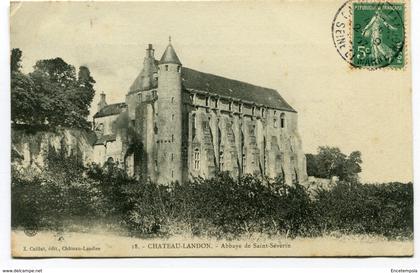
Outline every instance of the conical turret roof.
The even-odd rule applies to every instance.
[[[170,41],[169,44],[166,49],[159,63],[160,64],[165,64],[169,63],[182,65],[181,64],[181,63]]]

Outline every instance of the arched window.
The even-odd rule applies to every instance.
[[[280,118],[280,124],[281,128],[285,128],[286,124],[285,115],[284,113],[281,113]]]
[[[194,151],[194,168],[195,170],[199,170],[200,166],[200,153],[198,148],[197,147]]]

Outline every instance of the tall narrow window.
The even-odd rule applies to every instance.
[[[273,124],[274,128],[277,128],[278,126],[277,118],[274,118],[273,120]]]
[[[177,66],[177,71],[180,72],[181,72],[181,66]]]
[[[285,128],[286,124],[285,115],[283,112],[280,116],[280,124],[281,128]]]
[[[195,170],[199,170],[200,166],[200,153],[198,148],[197,147],[194,151],[194,168]]]
[[[171,161],[174,161],[174,155],[175,154],[171,153]]]
[[[267,165],[267,157],[266,153],[267,145],[266,139],[264,136],[263,143],[263,162],[264,166],[263,167],[263,175],[266,175]]]
[[[222,150],[219,155],[219,169],[220,171],[224,171],[224,155]]]
[[[165,70],[168,71],[168,65],[165,65]]]
[[[194,139],[196,135],[196,127],[197,123],[196,118],[196,114],[193,114],[192,117],[192,139]]]
[[[246,155],[245,151],[242,155],[242,173],[245,174],[246,170]]]
[[[171,103],[174,103],[174,97],[171,98]]]
[[[174,176],[174,171],[172,169],[171,174],[172,179]]]
[[[206,97],[205,101],[205,105],[208,106],[209,106],[209,97]]]
[[[242,104],[239,104],[239,111],[241,114],[242,110]]]
[[[172,120],[174,120],[174,116],[176,115],[172,114],[171,117]]]
[[[172,133],[171,137],[171,141],[174,142],[174,135]]]
[[[261,110],[261,115],[264,119],[265,112],[265,110],[263,107]]]

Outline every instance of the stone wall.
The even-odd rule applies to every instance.
[[[12,128],[11,140],[12,146],[12,165],[24,168],[32,167],[41,171],[45,165],[45,161],[49,151],[52,149],[59,152],[64,146],[68,155],[73,155],[80,158],[80,160],[86,164],[92,162],[93,149],[92,146],[96,138],[95,133],[72,129],[60,129],[53,132],[51,131],[45,131],[29,132],[25,130]]]
[[[188,173],[190,178],[199,176],[204,177],[211,177],[218,171],[228,171],[234,176],[245,174],[253,174],[274,178],[281,175],[287,184],[291,184],[295,182],[305,183],[307,179],[306,168],[306,159],[301,146],[301,140],[297,130],[297,113],[249,105],[245,103],[235,102],[227,103],[222,100],[216,101],[203,94],[191,92],[191,96],[186,96],[185,103],[187,111],[183,119],[187,119],[188,133],[186,137],[188,141]]]

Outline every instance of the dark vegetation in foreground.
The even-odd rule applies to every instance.
[[[338,232],[342,234],[358,234],[381,235],[391,239],[413,238],[413,187],[411,183],[363,184],[356,182],[340,182],[330,190],[318,190],[316,197],[310,197],[301,185],[287,186],[279,179],[270,183],[254,176],[245,176],[239,179],[233,179],[225,172],[212,179],[198,179],[194,181],[164,186],[145,181],[137,181],[126,176],[125,172],[112,165],[101,168],[94,166],[84,167],[73,158],[66,158],[62,152],[51,152],[46,163],[46,168],[42,173],[29,175],[27,170],[12,169],[12,227],[17,228],[35,228],[45,230],[67,230],[71,223],[80,223],[81,218],[85,224],[111,219],[113,224],[135,236],[168,236],[178,234],[190,234],[196,236],[212,236],[222,238],[234,238],[243,234],[261,232],[269,235],[284,234],[291,237],[298,236],[320,236]]]

